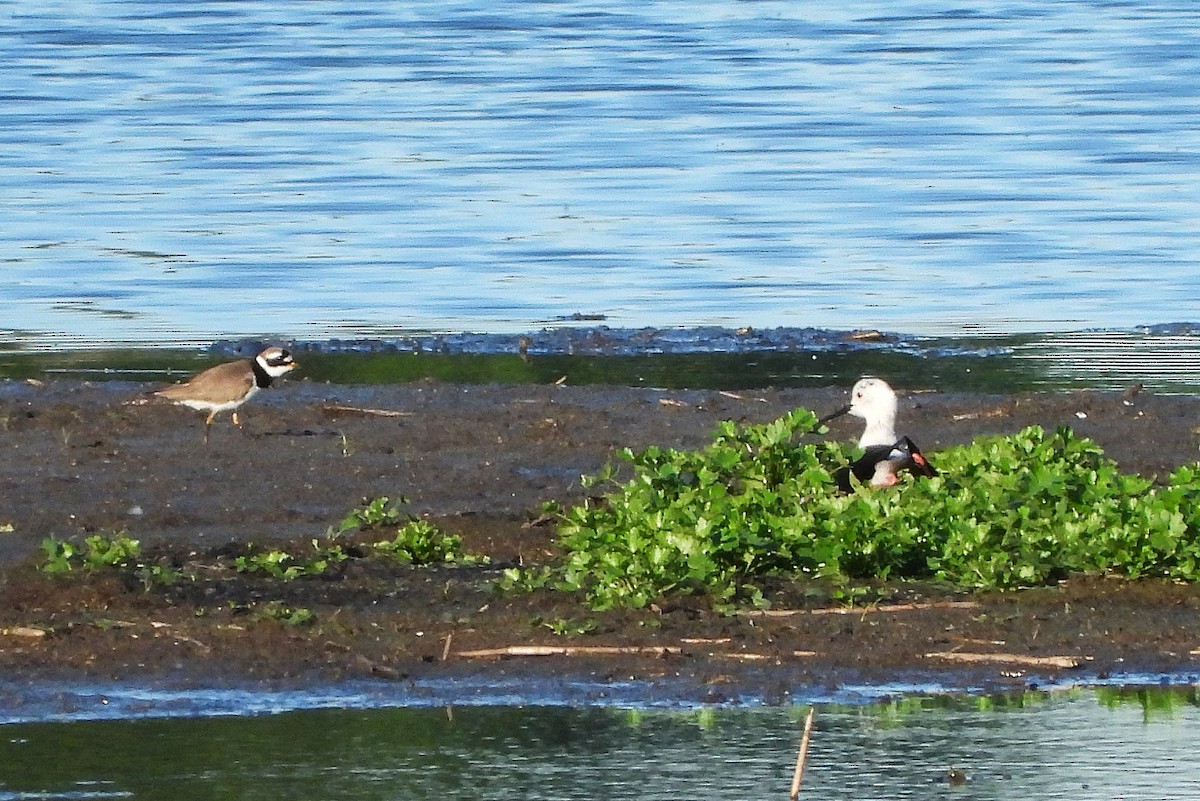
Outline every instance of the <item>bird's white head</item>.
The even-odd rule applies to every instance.
[[[879,445],[893,445],[897,439],[894,428],[897,410],[897,398],[895,392],[884,380],[876,378],[863,378],[852,387],[849,413],[864,420],[866,426],[858,445],[864,448]]]
[[[279,347],[268,347],[258,354],[255,359],[265,373],[272,378],[277,378],[296,368],[297,364],[294,360],[289,351]]]

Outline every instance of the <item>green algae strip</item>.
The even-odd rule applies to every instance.
[[[878,375],[908,389],[1002,393],[1035,390],[1099,389],[1120,391],[1136,385],[1161,393],[1192,394],[1200,392],[1200,335],[1130,332],[1081,332],[1077,333],[913,340],[891,345],[864,344],[847,337],[829,347],[643,353],[569,354],[560,342],[548,351],[529,351],[465,352],[383,344],[376,350],[339,350],[319,344],[294,348],[300,368],[294,377],[341,384],[388,384],[430,379],[462,384],[496,383],[649,386],[664,388],[729,389],[848,386],[864,375]],[[209,350],[149,348],[65,351],[0,351],[0,379],[42,379],[57,376],[91,380],[174,381],[230,357]]]
[[[882,350],[846,352],[770,352],[674,354],[624,356],[408,353],[331,353],[297,352],[297,378],[341,384],[389,384],[431,379],[464,384],[548,384],[646,386],[666,388],[739,389],[849,385],[865,374],[893,377],[908,388],[936,388],[946,391],[1013,392],[1043,386],[1037,366],[1004,355],[928,357]],[[131,350],[14,354],[0,355],[0,379],[45,379],[57,377],[89,380],[174,381],[226,359],[192,351],[142,349]]]

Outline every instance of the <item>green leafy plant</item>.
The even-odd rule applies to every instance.
[[[151,563],[138,565],[135,571],[136,577],[141,581],[143,588],[147,591],[156,586],[166,586],[174,584],[185,576],[182,572],[166,565]]]
[[[644,606],[666,592],[706,592],[720,602],[759,595],[750,582],[753,577],[783,570],[800,570],[814,574],[838,570],[839,546],[816,541],[811,506],[815,498],[829,496],[835,486],[833,473],[849,454],[841,446],[826,442],[797,444],[797,438],[816,429],[817,417],[807,410],[799,409],[772,423],[740,427],[730,421],[719,425],[713,444],[692,452],[652,447],[636,454],[627,448],[619,455],[633,466],[634,476],[598,501],[590,500],[568,511],[559,527],[559,540],[566,554],[560,587],[584,592],[593,607]],[[614,483],[615,471],[611,469],[587,483]]]
[[[269,601],[254,608],[254,614],[261,619],[274,620],[288,626],[306,626],[315,622],[316,616],[310,609],[303,607],[293,607],[279,601]]]
[[[238,572],[259,573],[273,577],[288,580],[304,575],[311,574],[307,564],[297,564],[295,558],[283,550],[273,550],[260,553],[242,555],[235,558],[234,563]]]
[[[549,565],[538,565],[538,566],[505,568],[501,572],[500,578],[496,582],[495,587],[502,592],[517,594],[522,593],[529,593],[552,585],[556,580],[556,573]]]
[[[178,580],[182,574],[168,566],[144,560],[140,541],[129,537],[122,532],[111,536],[95,535],[86,537],[82,546],[52,537],[44,539],[41,546],[44,556],[41,571],[52,574],[66,573],[78,568],[88,570],[112,569],[134,575],[147,590],[153,586],[171,584]]]
[[[395,532],[391,539],[374,541],[370,546],[376,554],[416,566],[436,564],[455,564],[466,565],[487,563],[486,557],[468,554],[463,550],[461,538],[447,533],[431,522],[411,516],[398,507],[407,501],[393,502],[383,495],[350,512],[331,536],[340,536],[354,529],[373,530],[395,527]]]
[[[338,534],[355,529],[370,529],[401,525],[412,518],[400,510],[399,505],[407,503],[406,499],[401,498],[396,502],[392,502],[387,496],[381,496],[349,512],[339,525],[335,533]]]
[[[125,568],[138,566],[141,553],[140,541],[130,538],[123,533],[119,533],[110,538],[99,535],[86,537],[83,558],[85,565],[92,568],[107,567]]]
[[[313,551],[307,558],[299,557],[285,551],[278,549],[250,553],[236,557],[234,564],[238,572],[257,573],[283,580],[290,580],[303,576],[321,575],[333,564],[343,561],[348,558],[343,548],[339,545],[322,545],[318,539],[312,539],[311,544]]]
[[[593,633],[598,629],[598,623],[594,620],[579,621],[565,618],[559,618],[554,620],[544,621],[538,621],[543,626],[550,629],[557,636],[581,636]]]
[[[41,544],[41,548],[45,556],[41,566],[43,572],[54,574],[67,572],[72,570],[77,558],[78,551],[77,546],[70,542],[57,539],[53,537],[46,537]]]
[[[1120,471],[1096,444],[1063,428],[1051,434],[1035,426],[1009,436],[989,437],[933,455],[940,476],[930,479],[905,479],[896,487],[837,494],[832,474],[856,454],[850,448],[826,442],[796,442],[816,426],[815,416],[802,408],[770,424],[742,426],[723,422],[710,445],[692,452],[658,448],[620,454],[633,467],[633,477],[618,483],[614,467],[586,480],[591,486],[610,485],[609,493],[564,512],[557,532],[565,556],[558,570],[560,588],[583,593],[593,608],[641,607],[668,593],[704,593],[718,603],[763,604],[762,581],[769,575],[831,579],[844,600],[862,597],[862,582],[895,579],[936,580],[967,588],[1012,588],[1042,584],[1076,572],[1200,580],[1200,464],[1177,469],[1164,487]]]
[[[82,547],[70,542],[48,537],[43,540],[41,547],[45,557],[41,570],[48,573],[67,572],[77,567],[94,569],[107,567],[118,568],[140,567],[141,544],[138,540],[130,538],[122,532],[109,537],[94,535],[86,537]]]
[[[398,528],[393,539],[373,542],[374,551],[406,564],[417,566],[436,564],[477,564],[487,562],[486,558],[465,553],[460,537],[446,533],[432,523],[422,520],[411,520]]]
[[[983,438],[960,449],[949,449],[938,457],[942,475],[925,485],[916,484],[903,510],[911,525],[919,525],[934,533],[940,545],[929,561],[935,574],[964,586],[1004,588],[1040,584],[1073,572],[1108,573],[1133,577],[1156,575],[1193,581],[1198,578],[1195,555],[1200,527],[1191,511],[1200,483],[1193,468],[1180,468],[1163,488],[1140,476],[1122,474],[1097,445],[1062,428],[1050,435],[1036,426],[1010,436]],[[937,504],[923,514],[919,505],[933,501]]]

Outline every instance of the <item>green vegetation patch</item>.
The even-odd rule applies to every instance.
[[[1040,585],[1077,572],[1135,577],[1156,576],[1195,581],[1200,575],[1200,464],[1177,469],[1164,486],[1120,471],[1095,443],[1064,428],[1050,434],[1035,426],[1009,436],[989,437],[933,455],[940,475],[932,479],[906,477],[897,487],[838,494],[832,473],[857,454],[853,449],[831,442],[802,440],[818,427],[815,414],[802,408],[766,425],[721,424],[711,445],[690,451],[656,448],[620,454],[632,466],[633,478],[618,482],[615,468],[584,480],[591,485],[608,485],[608,493],[564,512],[558,536],[564,555],[556,586],[584,594],[592,608],[643,607],[669,593],[703,593],[718,603],[762,603],[766,577],[785,575],[828,579],[852,588],[864,582],[893,579],[939,580],[965,589],[1004,589]]]
[[[252,545],[249,553],[236,557],[234,561],[235,567],[238,572],[259,574],[283,580],[289,580],[304,576],[322,575],[333,565],[346,560],[349,556],[340,545],[324,543],[314,538],[311,542],[311,551],[306,554],[295,554],[279,549],[255,549]]]
[[[49,536],[42,541],[43,560],[40,569],[47,574],[62,574],[80,570],[116,569],[139,580],[148,590],[151,586],[172,584],[181,575],[169,565],[157,560],[144,558],[141,542],[128,536],[122,531],[109,537],[94,535],[86,537],[81,545]]]
[[[231,567],[236,572],[285,581],[329,574],[332,568],[351,559],[375,559],[418,567],[443,564],[474,565],[487,563],[487,558],[465,552],[460,537],[446,533],[433,523],[409,516],[387,498],[382,496],[351,511],[336,529],[330,529],[325,537],[311,539],[307,547],[272,547],[248,543],[237,548],[243,552],[233,557]],[[193,559],[186,568],[173,566],[166,555],[154,558],[144,555],[141,542],[120,532],[111,536],[95,535],[85,538],[82,544],[50,537],[43,541],[40,570],[51,575],[111,569],[140,580],[148,588],[183,580],[197,580],[197,570],[203,570],[208,576],[230,567],[229,562],[206,565]],[[378,539],[379,530],[390,530],[390,538]]]
[[[390,558],[403,564],[418,566],[441,564],[475,565],[488,563],[487,557],[466,553],[463,548],[461,537],[447,533],[429,521],[407,517],[388,497],[380,497],[354,510],[343,520],[334,536],[338,536],[355,529],[367,531],[392,528],[395,534],[389,539],[373,541],[370,545],[376,555]]]

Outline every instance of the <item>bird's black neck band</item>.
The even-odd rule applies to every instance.
[[[271,386],[273,379],[271,376],[257,359],[252,359],[251,363],[255,379],[255,385],[261,389],[265,389]]]

